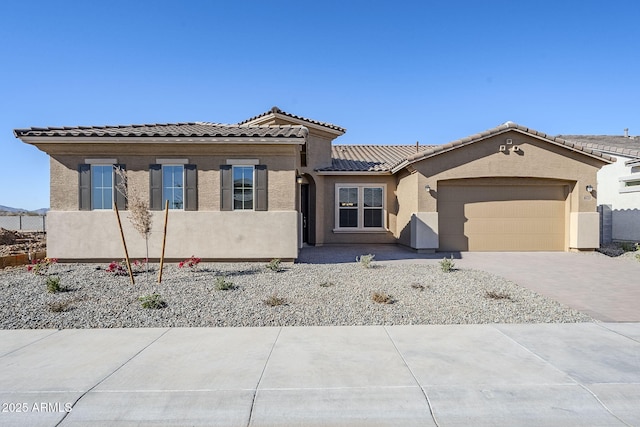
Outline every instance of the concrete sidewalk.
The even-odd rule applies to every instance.
[[[323,327],[58,330],[0,330],[0,426],[170,425],[245,426],[520,426],[609,426],[640,425],[640,323],[589,323],[577,324]]]

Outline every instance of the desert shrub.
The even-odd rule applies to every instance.
[[[60,278],[56,276],[50,276],[46,278],[46,283],[47,291],[50,293],[55,293],[60,292],[64,289],[61,286],[60,282]]]
[[[191,257],[183,261],[179,262],[178,267],[178,268],[182,268],[187,267],[193,270],[195,270],[201,261],[201,258],[196,257],[192,255]]]
[[[485,295],[486,298],[488,298],[496,300],[511,300],[513,299],[509,293],[502,291],[495,291],[491,290],[493,291],[487,291]]]
[[[455,262],[453,261],[453,257],[451,254],[451,258],[443,258],[439,263],[440,267],[443,272],[450,272],[454,269],[455,265]]]
[[[365,268],[369,268],[372,266],[372,262],[376,255],[372,254],[368,254],[366,255],[362,255],[358,257],[356,257],[356,262],[358,262]]]
[[[630,252],[635,251],[637,250],[637,246],[634,242],[630,242],[626,241],[620,243],[621,247],[624,252]]]
[[[48,307],[50,311],[55,313],[66,312],[71,309],[74,302],[82,301],[82,298],[75,297],[77,298],[70,298],[65,300],[59,301],[55,301],[48,304]]]
[[[422,291],[425,289],[425,286],[421,284],[417,283],[414,283],[410,286],[414,289],[416,289]]]
[[[146,309],[161,309],[167,306],[166,302],[162,299],[161,295],[157,294],[158,293],[153,293],[153,294],[141,296],[137,299],[140,301],[142,307]]]
[[[117,276],[124,276],[128,275],[126,264],[127,263],[123,260],[124,261],[112,261],[105,270],[107,272],[112,273]]]
[[[284,305],[287,303],[286,299],[279,297],[278,296],[274,294],[275,295],[271,295],[263,301],[263,303],[271,307]]]
[[[68,311],[71,305],[72,300],[68,300],[64,301],[58,301],[50,303],[48,305],[50,311],[55,313],[64,312]]]
[[[272,271],[277,272],[281,271],[282,270],[281,263],[281,259],[277,258],[273,258],[266,266],[266,268]]]
[[[43,259],[35,259],[31,260],[31,264],[27,266],[27,271],[32,272],[36,275],[45,275],[48,273],[49,269],[53,264],[57,263],[57,258],[45,258]]]
[[[222,291],[235,289],[235,285],[231,282],[226,280],[225,277],[219,276],[216,279],[216,289],[220,290]]]
[[[394,300],[392,296],[383,292],[374,292],[371,296],[372,301],[382,304],[391,304],[395,301]]]

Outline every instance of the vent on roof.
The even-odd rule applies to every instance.
[[[626,128],[624,130],[624,137],[628,138],[629,136],[629,130],[630,129]]]

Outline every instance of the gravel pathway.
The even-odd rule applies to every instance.
[[[128,276],[117,276],[106,271],[107,264],[54,264],[48,273],[59,278],[66,291],[48,294],[45,276],[37,276],[21,267],[0,271],[0,329],[41,328],[190,327],[233,326],[283,326],[519,323],[592,322],[590,317],[530,291],[500,277],[480,271],[462,269],[444,273],[437,264],[386,264],[374,262],[372,268],[364,268],[359,262],[321,264],[283,264],[283,271],[275,272],[265,268],[266,263],[201,263],[196,269],[178,268],[176,264],[165,265],[162,285],[155,284],[158,265],[151,265],[147,283],[145,273],[137,273],[135,287],[130,284]],[[158,292],[167,304],[163,309],[143,309],[137,297]],[[219,290],[216,285],[219,278],[232,283],[233,289]],[[371,296],[377,292],[381,297],[389,296],[391,303],[375,303]],[[282,300],[280,305],[269,305],[264,302],[270,298]]]

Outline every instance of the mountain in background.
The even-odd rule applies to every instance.
[[[38,215],[45,215],[49,210],[49,208],[42,208],[37,210],[31,211],[25,210],[27,209],[16,208],[0,205],[0,215],[13,215],[17,214]]]

